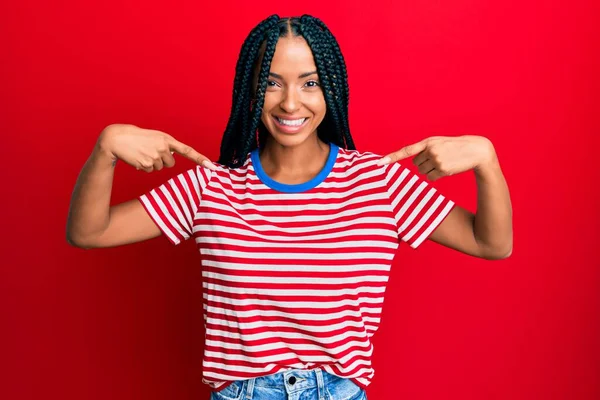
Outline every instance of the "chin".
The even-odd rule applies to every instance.
[[[290,147],[297,146],[305,142],[312,134],[306,134],[302,133],[294,134],[287,134],[275,131],[275,133],[270,132],[273,140],[279,144],[283,146]]]

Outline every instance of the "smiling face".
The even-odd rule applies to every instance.
[[[317,128],[324,118],[326,113],[326,104],[312,53],[305,39],[301,37],[285,37],[279,39],[271,64],[262,112],[261,119],[275,141],[284,146],[297,146],[316,133]]]

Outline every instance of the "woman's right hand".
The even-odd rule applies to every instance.
[[[217,168],[209,159],[189,146],[178,141],[170,135],[161,131],[141,128],[130,124],[113,124],[106,127],[102,132],[97,143],[98,147],[109,154],[115,163],[119,159],[137,169],[143,170],[149,173],[155,170],[160,170],[164,167],[172,167],[176,163],[173,154],[175,152],[206,168],[213,169]]]

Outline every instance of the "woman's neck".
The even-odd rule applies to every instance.
[[[329,144],[323,142],[315,134],[299,145],[293,147],[283,146],[270,137],[265,146],[259,153],[260,161],[263,169],[267,175],[278,182],[291,184],[302,183],[314,178],[324,167],[328,158],[330,149]]]

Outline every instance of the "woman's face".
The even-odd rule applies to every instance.
[[[285,37],[278,40],[270,68],[261,120],[274,138],[282,146],[295,146],[304,142],[307,138],[316,133],[316,129],[323,120],[326,113],[326,104],[312,53],[305,39],[301,37]]]

